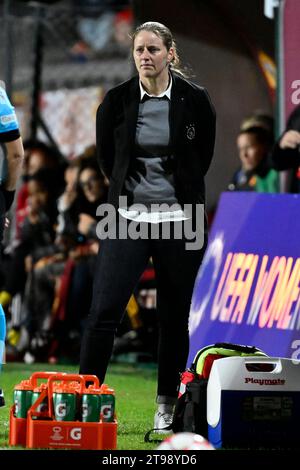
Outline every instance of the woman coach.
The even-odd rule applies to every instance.
[[[159,324],[157,411],[155,415],[154,427],[162,430],[170,424],[179,384],[179,374],[185,367],[189,348],[188,319],[194,282],[203,257],[206,241],[201,249],[193,250],[186,249],[186,239],[184,235],[178,240],[174,235],[177,226],[190,217],[184,210],[184,205],[192,204],[194,218],[197,204],[204,204],[205,196],[204,178],[212,159],[215,136],[215,113],[206,90],[187,80],[180,71],[176,46],[169,28],[157,22],[147,22],[138,27],[133,35],[133,55],[138,75],[109,91],[98,109],[96,127],[98,159],[102,170],[110,181],[108,200],[118,211],[118,223],[129,219],[131,223],[163,226],[168,223],[171,227],[171,235],[168,240],[160,235],[158,239],[107,238],[101,242],[94,280],[93,299],[81,350],[80,373],[97,375],[103,381],[112,350],[115,332],[131,295],[151,256],[156,275],[158,320]],[[127,195],[128,207],[119,207],[120,196]],[[169,209],[159,212],[153,205],[165,203]],[[143,204],[146,210],[132,211],[132,204]]]

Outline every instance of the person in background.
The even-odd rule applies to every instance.
[[[78,180],[79,192],[84,196],[83,201],[80,207],[78,230],[82,235],[96,239],[97,239],[96,232],[96,212],[99,205],[107,201],[107,187],[105,179],[101,172],[99,171],[99,167],[96,159],[91,158],[84,161],[80,170]]]
[[[24,153],[22,141],[19,130],[19,127],[14,108],[11,104],[5,90],[4,82],[0,81],[0,143],[5,145],[6,152],[7,174],[5,179],[0,178],[0,244],[2,243],[6,214],[13,202],[17,183],[22,171]]]
[[[65,187],[64,191],[57,201],[58,213],[58,224],[56,230],[57,235],[56,239],[56,243],[60,245],[62,249],[67,251],[78,243],[78,236],[79,236],[77,227],[78,223],[78,214],[81,198],[78,192],[78,177],[83,157],[79,156],[69,162],[64,174],[65,182]]]
[[[77,20],[77,28],[80,39],[71,49],[71,58],[84,61],[96,54],[106,54],[111,51],[112,42],[115,34],[115,40],[121,47],[129,44],[125,37],[127,32],[129,32],[131,24],[131,12],[129,0],[72,0],[75,16]],[[121,12],[123,15],[119,16]]]
[[[138,75],[109,91],[98,109],[96,126],[97,154],[102,171],[110,181],[108,203],[116,209],[116,223],[113,228],[117,228],[128,220],[133,227],[143,226],[149,232],[155,223],[159,230],[159,237],[134,239],[131,235],[101,239],[94,279],[92,304],[81,348],[80,373],[97,375],[102,384],[112,352],[115,333],[120,323],[131,295],[152,256],[157,282],[157,302],[159,327],[157,409],[154,418],[154,427],[164,434],[172,421],[173,408],[177,398],[180,374],[185,369],[189,347],[188,321],[194,282],[206,248],[206,226],[203,220],[203,245],[191,250],[186,247],[187,238],[184,234],[178,239],[175,234],[178,226],[188,219],[195,223],[197,210],[205,202],[204,177],[212,160],[215,137],[215,111],[206,90],[185,78],[180,70],[179,59],[171,31],[163,24],[156,22],[147,22],[137,28],[133,34],[133,55]],[[170,238],[165,238],[161,233],[166,225],[170,228]],[[121,194],[127,197],[128,205],[123,205],[120,199]],[[168,210],[158,210],[157,206],[163,203]],[[144,210],[132,210],[139,204],[143,204]],[[191,214],[186,209],[186,204],[190,204]]]
[[[293,170],[292,179],[290,185],[290,192],[296,193],[300,193],[300,105],[298,105],[291,114],[288,120],[287,125],[285,130],[276,143],[273,149],[272,156],[273,165],[276,170],[280,171],[292,169]]]
[[[24,141],[25,157],[25,165],[22,176],[23,182],[17,193],[16,210],[16,240],[19,240],[21,228],[24,220],[28,212],[28,179],[37,172],[42,169],[47,169],[48,174],[50,179],[55,182],[54,186],[52,191],[56,198],[60,196],[64,188],[64,172],[66,165],[66,163],[63,158],[57,150],[41,141],[33,140]]]
[[[16,187],[18,179],[21,174],[23,162],[24,153],[21,136],[20,137],[19,127],[14,108],[10,102],[5,90],[5,86],[4,82],[0,81],[0,144],[4,144],[6,150],[7,172],[6,178],[4,180],[0,179],[0,258],[1,256],[1,248],[4,230],[6,223],[6,214],[13,202]],[[4,406],[4,395],[2,390],[0,387],[0,406]],[[3,330],[1,333],[1,338],[4,341],[5,334]],[[1,321],[1,326],[2,328],[5,322]],[[0,368],[2,361],[2,357],[0,357]]]
[[[279,191],[279,180],[277,172],[271,167],[270,154],[273,142],[271,133],[263,127],[254,126],[256,127],[248,127],[240,131],[237,138],[237,145],[241,166],[235,173],[228,187],[228,190],[235,191],[251,191],[273,193]]]
[[[242,120],[240,127],[240,130],[243,131],[253,127],[259,127],[264,129],[269,133],[270,137],[271,140],[274,141],[274,118],[270,115],[258,110],[254,112],[254,113]]]
[[[28,277],[31,272],[33,265],[42,257],[52,255],[55,250],[53,246],[57,213],[56,200],[52,193],[55,183],[49,176],[47,169],[37,171],[28,181],[28,211],[21,227],[19,244],[15,249],[12,255],[6,262],[6,274],[0,295],[0,303],[5,307],[11,303],[13,297],[18,293],[23,294],[25,289]]]

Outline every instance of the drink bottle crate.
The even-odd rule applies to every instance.
[[[21,446],[29,448],[60,448],[94,450],[113,450],[117,448],[117,422],[115,413],[110,417],[110,421],[106,423],[107,415],[102,415],[99,408],[98,420],[91,422],[80,421],[77,408],[80,397],[84,394],[101,394],[98,379],[94,376],[89,376],[70,374],[46,373],[34,373],[26,383],[26,390],[28,391],[28,381],[32,386],[33,391],[39,390],[38,397],[27,411],[26,417],[17,417],[18,403],[12,406],[10,412],[10,422],[9,445],[14,446]],[[64,420],[62,411],[70,409],[63,401],[58,402],[55,411],[53,404],[57,402],[53,398],[56,392],[56,400],[62,399],[67,395],[70,403],[76,407],[73,411],[74,420]],[[47,379],[47,384],[37,388],[37,379]],[[92,382],[93,386],[86,388],[86,382]],[[22,387],[16,387],[17,392],[22,391]],[[106,385],[103,393],[107,393],[108,388]],[[37,411],[42,409],[40,405],[44,406],[43,411]],[[75,401],[72,395],[76,394]],[[45,411],[45,403],[48,405]]]
[[[27,419],[25,418],[16,418],[14,415],[15,410],[15,406],[13,405],[10,409],[10,418],[9,423],[10,421],[9,432],[9,445],[12,446],[20,446],[25,447],[26,445],[27,423]]]

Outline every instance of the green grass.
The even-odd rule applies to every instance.
[[[115,389],[116,397],[116,410],[118,422],[118,450],[150,450],[156,448],[158,444],[144,443],[144,436],[147,431],[153,427],[153,418],[156,406],[155,404],[156,388],[156,368],[152,366],[145,367],[125,364],[112,364],[109,369],[106,378],[106,382]],[[0,409],[0,448],[8,447],[9,423],[9,410],[13,401],[13,392],[14,386],[24,379],[27,379],[35,371],[54,371],[73,373],[78,373],[77,366],[40,364],[29,365],[21,363],[9,363],[4,366],[0,376],[0,386],[4,390],[6,406]]]

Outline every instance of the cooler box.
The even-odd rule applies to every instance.
[[[212,367],[207,388],[207,407],[208,439],[216,448],[227,447],[300,447],[300,361],[285,358],[253,357],[230,357],[215,361]]]

